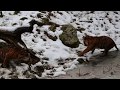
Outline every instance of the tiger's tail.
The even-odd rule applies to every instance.
[[[115,43],[115,48],[116,48],[118,52],[119,50],[116,44]]]

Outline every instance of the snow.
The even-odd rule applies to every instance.
[[[65,75],[67,73],[63,71],[58,71],[60,72],[56,72],[55,71],[54,76]]]
[[[77,60],[79,57],[76,52],[77,51],[81,51],[85,49],[86,48],[83,43],[82,41],[82,37],[86,34],[94,36],[101,36],[103,35],[111,37],[115,42],[117,45],[119,49],[120,47],[120,11],[115,11],[118,13],[116,13],[113,11],[96,11],[92,12],[88,11],[54,11],[50,12],[54,14],[55,15],[50,17],[50,21],[60,25],[70,24],[74,26],[76,28],[80,27],[85,28],[85,32],[84,30],[81,34],[78,30],[77,33],[78,39],[79,39],[81,43],[78,48],[71,48],[64,45],[59,38],[59,36],[62,32],[63,31],[59,28],[62,26],[56,28],[56,30],[57,31],[53,32],[49,30],[50,25],[44,25],[41,27],[37,26],[39,25],[34,25],[33,33],[26,33],[22,34],[22,40],[24,41],[28,48],[33,50],[39,58],[43,58],[45,57],[50,58],[48,59],[50,60],[46,61],[49,65],[54,67],[54,70],[46,70],[42,73],[42,77],[49,76],[48,74],[52,73],[54,75],[52,76],[57,76],[61,74],[66,74],[66,71],[69,70],[76,68],[78,63]],[[41,22],[41,19],[37,17],[37,14],[40,12],[44,19],[46,16],[47,18],[48,12],[44,13],[37,11],[21,11],[16,15],[14,15],[14,11],[3,11],[4,17],[0,18],[0,29],[5,30],[13,31],[16,28],[20,26],[27,26],[29,25],[28,22],[33,19],[34,19]],[[26,64],[22,65],[24,66],[16,66],[16,73],[18,73],[18,78],[26,78],[23,74],[24,71],[28,69],[28,65]],[[0,72],[6,72],[5,74],[0,77],[10,78],[9,77],[9,75],[10,71],[2,68],[0,68]],[[58,39],[55,41],[52,40],[47,37],[44,33],[44,31],[49,32],[47,33],[53,36],[57,36]],[[40,66],[42,65],[41,61],[34,65],[32,65],[32,69],[33,71],[36,66]],[[66,63],[63,65],[58,65],[58,60],[61,59]],[[92,56],[91,53],[87,53],[86,55],[88,60]],[[93,55],[100,53],[100,50],[96,50],[94,54]],[[23,17],[27,17],[29,19],[21,20],[19,19]],[[76,58],[73,60],[64,61],[69,58]],[[40,33],[37,32],[36,29],[40,29]],[[114,48],[110,50],[115,50],[115,48]],[[93,22],[88,22],[88,21],[92,21]],[[17,23],[14,25],[12,24]],[[46,41],[42,40],[45,39]],[[85,58],[87,58],[86,57],[82,57]],[[45,61],[44,58],[43,61]],[[40,76],[35,76],[38,77]]]

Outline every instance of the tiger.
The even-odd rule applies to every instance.
[[[26,49],[19,47],[17,47],[13,45],[7,45],[7,46],[0,48],[0,59],[2,62],[2,66],[1,67],[5,68],[9,68],[10,61],[13,61],[17,63],[25,63],[29,65],[30,67],[32,63],[33,64],[34,64],[38,62],[39,62],[39,58],[38,58],[32,54],[27,51]]]
[[[103,49],[105,50],[101,52],[103,52],[103,56],[104,56],[108,55],[108,51],[114,47],[117,49],[118,52],[119,50],[115,43],[112,39],[113,38],[111,38],[107,36],[93,36],[85,35],[87,36],[83,36],[83,42],[86,47],[87,45],[87,47],[84,51],[79,53],[79,56],[82,56],[86,53],[90,51],[93,51],[91,53],[93,54],[96,48],[97,49]]]

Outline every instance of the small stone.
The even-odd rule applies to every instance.
[[[22,18],[19,19],[21,20],[29,19],[26,17],[22,17]]]
[[[84,59],[81,58],[77,58],[79,59],[77,60],[80,64],[84,63]]]

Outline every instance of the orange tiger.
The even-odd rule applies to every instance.
[[[13,46],[5,46],[7,47],[0,48],[0,59],[3,60],[2,67],[9,67],[9,61],[11,60],[15,60],[26,62],[26,63],[29,62],[29,56],[28,52],[23,49]],[[19,59],[20,60],[18,60],[18,59]]]
[[[113,48],[114,46],[117,50],[118,52],[119,50],[116,45],[115,43],[110,37],[106,36],[97,36],[99,37],[95,36],[91,36],[87,35],[83,37],[84,45],[88,47],[82,52],[78,54],[80,55],[78,56],[82,56],[86,53],[90,51],[92,51],[92,55],[96,48],[97,49],[104,49],[103,53],[105,54],[103,55],[107,55],[109,50]]]

